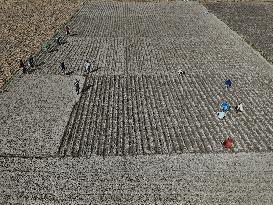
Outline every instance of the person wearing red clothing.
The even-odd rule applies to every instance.
[[[233,139],[228,137],[229,138],[225,139],[224,143],[223,141],[223,146],[228,149],[232,149],[233,145],[234,147],[234,143]]]
[[[239,151],[238,146],[236,141],[230,137],[228,137],[228,138],[224,140],[223,145],[226,149],[231,150],[231,151],[236,153],[237,152]]]

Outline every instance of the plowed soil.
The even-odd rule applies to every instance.
[[[5,81],[9,79],[14,71],[18,69],[18,60],[21,59],[26,60],[27,57],[36,52],[41,48],[41,44],[47,40],[54,32],[57,28],[68,20],[75,10],[79,7],[81,0],[53,0],[28,0],[24,1],[16,0],[0,0],[0,43],[0,88],[4,83]]]
[[[273,27],[272,23],[273,17],[273,1],[253,1],[251,2],[210,2],[204,3],[204,7],[205,5],[211,14],[212,12],[218,18],[226,24],[233,30],[237,33],[249,44],[254,48],[260,52],[262,56],[272,63],[273,61],[273,48],[272,39],[273,33],[272,31]]]

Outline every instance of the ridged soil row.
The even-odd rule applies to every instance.
[[[84,108],[84,104],[86,100],[86,96],[87,96],[84,92],[83,95],[82,93],[78,102],[73,108],[72,114],[74,112],[73,118],[69,118],[72,120],[69,120],[68,125],[64,133],[63,139],[61,145],[59,149],[59,155],[62,156],[66,156],[71,154],[72,146],[72,144],[75,138],[76,138],[75,133],[78,128],[78,122],[80,122],[79,120],[81,117],[81,113],[83,112]],[[83,87],[85,87],[87,82],[87,79],[85,79],[85,81],[83,85]]]
[[[86,139],[86,144],[85,142],[84,147],[80,147],[79,151],[80,153],[80,155],[89,156],[92,148],[92,142],[93,138],[92,131],[94,130],[95,124],[96,121],[92,120],[94,115],[97,113],[97,105],[99,102],[97,92],[98,94],[98,85],[99,79],[97,78],[90,78],[91,81],[92,79],[92,86],[91,95],[90,99],[91,103],[89,107],[89,113],[87,117],[86,115],[86,125],[84,135],[84,139]],[[90,84],[91,86],[91,82],[89,82]]]
[[[88,121],[90,120],[90,116],[92,116],[93,111],[92,100],[94,88],[94,86],[90,84],[93,83],[93,79],[90,77],[88,80],[88,87],[90,87],[90,90],[85,91],[90,93],[86,95],[89,95],[87,104],[87,108],[85,114],[84,122],[83,124],[83,128],[79,134],[79,147],[77,151],[76,149],[75,152],[78,151],[77,156],[84,156],[86,153],[86,149],[85,149],[87,142],[88,127],[89,125]]]
[[[96,154],[97,150],[97,145],[99,134],[100,133],[99,126],[101,122],[101,112],[102,114],[101,108],[102,110],[101,103],[101,96],[103,92],[103,81],[101,76],[98,76],[96,87],[94,95],[96,96],[94,103],[93,101],[95,109],[94,110],[94,116],[91,116],[94,118],[91,118],[92,123],[90,132],[88,138],[89,136],[88,145],[90,146],[89,150],[91,156],[91,154]]]
[[[145,155],[152,154],[166,154],[188,152],[197,152],[206,153],[223,151],[221,144],[224,136],[229,135],[239,136],[237,140],[241,151],[257,151],[270,150],[270,139],[265,139],[261,136],[254,138],[247,135],[251,132],[256,135],[263,134],[259,129],[261,126],[257,120],[257,126],[251,126],[246,122],[250,116],[246,115],[236,115],[240,120],[241,125],[239,130],[234,123],[233,112],[228,113],[231,120],[219,121],[220,126],[218,126],[212,113],[216,111],[215,106],[218,100],[207,100],[206,87],[203,83],[204,79],[189,75],[160,75],[131,75],[125,76],[121,75],[109,76],[106,75],[89,77],[85,82],[85,86],[90,85],[89,90],[82,94],[79,101],[74,107],[63,137],[60,144],[59,153],[62,156],[88,156],[92,155],[109,156]],[[208,92],[216,94],[219,88],[212,87]],[[209,83],[212,79],[208,77],[206,79]],[[198,95],[198,93],[204,93],[204,95]]]

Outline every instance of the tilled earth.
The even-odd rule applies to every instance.
[[[0,37],[0,89],[6,81],[19,69],[19,59],[25,60],[32,54],[36,53],[40,50],[42,45],[57,29],[60,25],[64,23],[79,6],[81,2],[80,0],[72,0],[68,1],[58,0],[38,0],[40,1],[32,0],[23,1],[17,0],[0,0]]]
[[[77,35],[67,38],[68,43],[56,52],[48,56],[41,72],[57,74],[58,60],[64,60],[78,74],[82,73],[82,65],[85,58],[94,60],[94,70],[85,80],[86,91],[82,95],[79,102],[75,105],[59,148],[59,155],[88,156],[93,154],[102,155],[129,155],[192,152],[223,152],[222,141],[228,136],[232,136],[237,140],[240,151],[272,151],[272,122],[270,114],[271,84],[272,68],[255,52],[234,33],[196,2],[180,2],[175,4],[171,3],[152,4],[104,3],[90,4],[85,6],[71,23],[77,31]],[[246,113],[236,114],[232,108],[224,120],[218,120],[216,115],[221,100],[227,100],[233,107],[240,102],[244,102]],[[228,92],[224,88],[224,82],[229,77],[235,84]],[[179,75],[178,69],[184,70],[186,75]]]
[[[4,106],[0,107],[5,115],[1,122],[2,143],[0,167],[0,183],[1,203],[18,202],[29,204],[41,203],[54,204],[80,203],[107,204],[241,204],[272,204],[272,173],[273,125],[271,100],[272,96],[272,66],[226,25],[218,19],[197,2],[130,3],[126,2],[97,1],[90,3],[85,3],[69,24],[73,30],[72,35],[64,37],[65,43],[60,46],[54,45],[50,52],[44,53],[37,59],[39,65],[26,75],[19,74],[0,97],[4,100]],[[238,142],[239,154],[229,153],[221,147],[223,140],[230,135]],[[232,106],[225,119],[221,120],[217,118],[220,100],[227,100]],[[83,64],[85,59],[93,60],[93,69],[89,75],[84,75]],[[72,86],[76,77],[80,80],[82,91],[80,96],[76,96]],[[58,66],[64,60],[70,75],[61,76]],[[244,102],[244,113],[235,113],[234,108],[239,102]],[[231,90],[225,90],[224,83],[225,79],[231,79],[233,83]],[[24,131],[24,126],[34,132],[30,137]],[[10,99],[16,99],[16,103],[8,103]],[[177,72],[181,69],[186,73],[181,75]],[[39,116],[31,120],[31,114]],[[33,105],[35,112],[29,113]],[[40,122],[40,129],[36,122]],[[19,127],[23,126],[21,133]]]
[[[273,63],[273,23],[272,25],[273,17],[273,1],[264,2],[258,1],[252,2],[207,2],[203,4],[208,8],[208,10],[214,14],[225,23],[233,30],[237,32],[241,36],[250,44],[252,44],[257,50],[261,51],[266,58]]]

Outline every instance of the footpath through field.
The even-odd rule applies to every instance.
[[[4,93],[0,94],[1,103],[0,136],[0,203],[19,202],[33,204],[37,203],[58,204],[80,203],[103,204],[248,204],[272,204],[273,160],[273,126],[272,83],[273,69],[271,65],[249,46],[235,33],[197,2],[186,2],[178,1],[154,3],[131,3],[107,1],[85,2],[69,24],[73,33],[65,39],[66,43],[41,56],[39,66],[32,73],[25,75],[19,74]],[[237,141],[239,150],[237,154],[229,153],[221,146],[224,139],[231,136]],[[224,119],[218,119],[217,114],[221,100],[226,100],[231,104],[232,108]],[[89,76],[83,76],[83,66],[86,59],[94,61],[94,68]],[[63,60],[67,66],[71,75],[61,76],[58,66]],[[76,95],[73,85],[76,78],[80,80],[83,91],[80,96]],[[240,102],[244,103],[244,113],[236,113],[233,108]],[[225,79],[231,79],[233,83],[231,89],[227,91],[224,85]],[[186,74],[178,74],[181,69]]]

